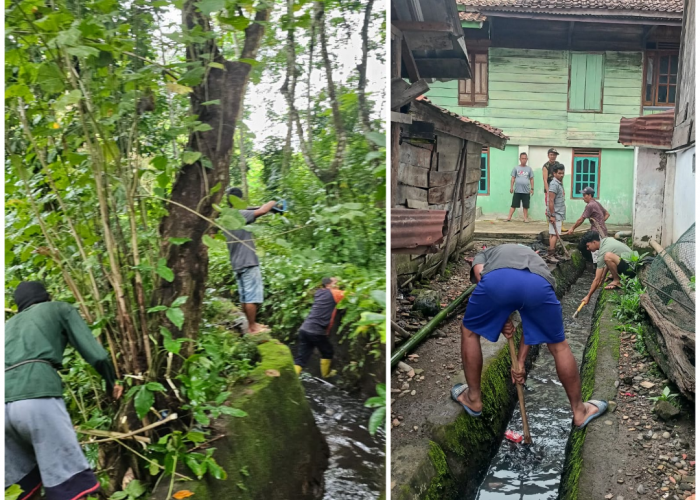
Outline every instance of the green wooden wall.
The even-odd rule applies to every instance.
[[[603,59],[603,113],[577,112],[567,112],[570,51],[491,48],[489,52],[489,101],[486,107],[458,107],[458,84],[456,80],[445,82],[432,82],[427,96],[431,101],[456,113],[480,120],[503,130],[510,138],[509,144],[536,145],[550,145],[566,147],[624,148],[618,141],[620,117],[639,117],[641,109],[642,52],[605,52]]]
[[[611,214],[608,223],[632,225],[634,161],[633,150],[602,149],[600,175],[600,202]],[[508,214],[512,199],[510,192],[510,175],[514,166],[518,165],[519,147],[507,145],[504,151],[491,148],[489,155],[489,195],[480,195],[477,200],[477,204],[485,215],[493,215],[504,217]],[[566,221],[575,222],[582,214],[586,203],[582,199],[571,199],[571,162],[569,157],[560,159],[566,168],[566,174],[563,181],[566,195],[567,216]],[[542,164],[530,164],[534,171],[535,193],[531,200],[530,217],[534,220],[545,221],[542,173]],[[522,210],[518,209],[514,217],[520,219]],[[582,227],[588,228],[589,224],[587,220]]]

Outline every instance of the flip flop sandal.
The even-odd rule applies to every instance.
[[[450,392],[451,393],[451,397],[454,401],[459,403],[470,416],[477,418],[481,417],[482,411],[476,412],[472,410],[457,399],[468,387],[467,384],[455,384],[452,388]]]
[[[592,420],[604,414],[608,407],[608,403],[604,401],[596,400],[590,400],[586,402],[595,406],[598,408],[598,412],[597,412],[586,419],[583,424],[577,427],[578,430],[584,429],[588,424]]]
[[[621,289],[621,286],[619,285],[614,285],[610,284],[605,287],[606,290],[610,290]]]

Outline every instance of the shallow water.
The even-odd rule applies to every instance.
[[[477,500],[525,499],[530,500],[556,500],[565,457],[565,449],[571,427],[572,413],[566,394],[557,376],[553,358],[544,344],[528,375],[525,393],[525,402],[533,445],[527,446],[514,444],[504,439],[490,467],[477,495]],[[562,301],[566,337],[579,367],[591,328],[593,305],[585,306],[575,320],[571,318],[590,288],[593,276],[585,273],[571,288]],[[507,428],[522,434],[522,420],[518,404]],[[595,296],[591,303],[595,303]]]
[[[372,410],[364,408],[364,401],[354,398],[338,388],[312,377],[304,376],[302,380],[317,425],[324,436],[330,449],[329,466],[324,475],[325,485],[324,500],[375,500],[384,489],[385,447],[385,437],[381,430],[373,437],[368,433],[367,426]]]

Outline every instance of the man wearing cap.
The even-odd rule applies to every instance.
[[[548,151],[548,155],[549,161],[544,163],[542,172],[544,188],[545,197],[545,207],[547,208],[549,205],[548,201],[549,185],[553,178],[554,167],[558,165],[565,167],[561,163],[556,160],[559,154],[555,148],[550,148]]]
[[[18,500],[39,499],[41,486],[48,500],[82,499],[99,489],[100,485],[89,465],[79,444],[63,399],[62,381],[57,371],[61,367],[65,348],[70,344],[105,380],[107,390],[115,400],[121,397],[123,388],[116,379],[114,368],[108,354],[98,342],[74,306],[65,302],[51,301],[43,283],[28,281],[19,284],[13,296],[19,311],[5,324],[5,488],[18,484],[23,491]]]
[[[517,366],[511,366],[512,382],[522,384],[525,380],[525,362],[531,345],[546,344],[554,358],[558,377],[565,390],[573,412],[573,424],[582,429],[593,419],[603,414],[607,408],[607,402],[592,400],[583,403],[578,367],[565,337],[561,305],[554,292],[555,281],[546,264],[531,248],[515,244],[503,244],[480,252],[474,259],[470,277],[477,285],[470,298],[463,318],[461,352],[466,384],[456,384],[451,391],[451,398],[461,404],[467,415],[477,418],[482,416],[481,376],[483,365],[481,342],[482,337],[491,342],[496,342],[501,334],[510,339],[515,331],[511,318],[515,310],[521,315],[523,331],[518,354]]]
[[[587,217],[591,224],[591,230],[598,232],[604,239],[608,234],[605,222],[610,216],[609,212],[594,198],[595,191],[589,185],[582,190],[583,197],[586,207],[582,215],[568,231],[567,234],[572,235],[577,227],[579,227]],[[580,249],[585,256],[590,253],[585,247],[585,245],[580,245]],[[597,260],[597,250],[591,256],[591,260],[595,263]]]

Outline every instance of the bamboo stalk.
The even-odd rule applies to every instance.
[[[532,439],[530,433],[526,412],[523,389],[522,385],[516,382],[516,387],[518,396],[521,413],[523,421],[524,441],[525,444],[532,444]],[[515,345],[512,335],[508,340],[512,366],[517,366],[517,357]]]
[[[411,334],[406,331],[397,324],[392,320],[391,323],[391,327],[397,332],[404,338],[406,339],[411,337]]]
[[[391,356],[391,364],[392,368],[407,354],[410,352],[441,324],[443,320],[453,312],[472,292],[476,287],[476,285],[472,285],[456,299],[440,312],[420,330],[416,333]]]
[[[89,435],[103,436],[107,436],[110,438],[108,439],[92,441],[92,443],[97,443],[129,438],[153,429],[171,421],[175,420],[179,417],[176,413],[172,413],[164,419],[154,423],[145,426],[137,430],[126,433],[115,432],[113,431],[89,430],[84,430],[76,427],[76,432]]]

